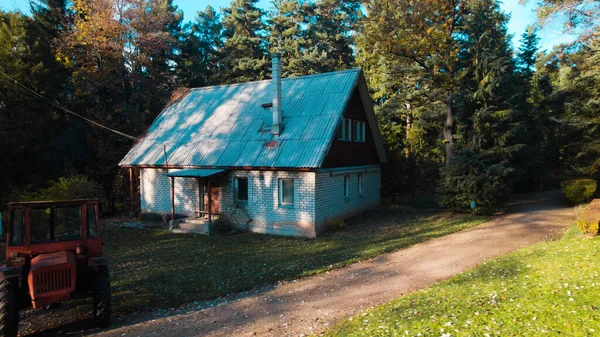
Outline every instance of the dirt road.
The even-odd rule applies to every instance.
[[[489,222],[474,228],[419,244],[338,270],[281,285],[273,289],[230,301],[215,307],[157,319],[149,318],[132,321],[108,331],[98,332],[95,336],[299,336],[323,331],[339,320],[374,306],[385,303],[402,295],[428,286],[439,280],[443,280],[483,262],[526,246],[562,234],[574,220],[574,209],[561,204],[559,191],[528,195],[510,205],[510,212]]]

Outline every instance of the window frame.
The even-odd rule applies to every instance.
[[[29,239],[31,244],[41,244],[84,240],[87,236],[82,227],[83,211],[81,205],[64,204],[66,205],[56,205],[49,207],[33,207],[29,208],[29,226],[30,230]],[[79,238],[70,238],[56,239],[57,215],[57,210],[62,209],[68,209],[70,208],[78,209],[79,214],[78,228],[79,234]],[[31,219],[31,215],[32,211],[43,211],[48,217],[47,233],[49,237],[48,239],[40,240],[34,240],[33,229],[33,225]],[[50,213],[46,212],[50,209]]]
[[[249,179],[248,177],[244,177],[238,176],[240,177],[235,177],[234,182],[234,187],[235,191],[234,196],[236,202],[242,202],[247,203],[249,200]],[[241,179],[245,180],[246,182],[246,190],[245,194],[246,198],[241,200],[240,195],[240,187],[239,183]]]
[[[358,196],[361,197],[363,196],[364,188],[363,190],[364,184],[364,178],[362,173],[358,173],[360,174],[357,174],[357,182],[358,192]]]
[[[349,175],[344,175],[344,197],[345,199],[349,199],[350,197],[350,186],[351,176]]]
[[[355,129],[353,141],[359,143],[365,143],[365,132],[365,127],[366,123],[363,121],[355,120],[354,123],[354,129]]]
[[[353,120],[349,118],[343,118],[340,123],[338,127],[338,137],[337,135],[338,140],[345,142],[350,142],[352,141],[352,137],[353,131],[352,133],[353,125]]]
[[[287,207],[291,207],[294,206],[295,202],[295,179],[293,178],[279,178],[278,181],[278,194],[279,198],[278,202],[279,206]],[[292,192],[291,199],[291,203],[289,202],[284,202],[284,181],[291,182]]]
[[[8,240],[7,241],[7,246],[13,247],[24,246],[26,243],[26,228],[25,224],[26,208],[22,207],[16,207],[10,210],[7,231]],[[21,212],[21,238],[20,243],[16,244],[14,242],[14,232],[15,234],[14,227],[15,217],[14,213],[17,211]]]
[[[85,211],[86,220],[85,223],[86,227],[85,236],[86,239],[96,239],[100,237],[99,227],[98,229],[99,222],[98,209],[94,205],[90,204],[86,204]],[[90,218],[93,218],[93,226],[90,225]],[[90,211],[93,211],[93,217],[90,217]],[[91,228],[94,228],[92,233]]]

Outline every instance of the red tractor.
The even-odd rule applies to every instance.
[[[93,296],[93,318],[98,326],[104,327],[110,325],[111,305],[111,295],[108,262],[102,253],[98,212],[98,199],[52,202],[26,202],[9,204],[9,218],[7,235],[6,264],[0,267],[0,337],[9,337],[18,336],[19,310],[30,305],[35,309],[45,308],[51,305],[69,300],[71,298]]]

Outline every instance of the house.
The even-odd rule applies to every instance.
[[[273,56],[273,79],[252,82],[192,89],[179,100],[169,106],[157,117],[146,134],[120,162],[120,166],[140,169],[141,212],[169,215],[174,219],[179,216],[206,218],[210,222],[218,217],[227,218],[235,227],[253,232],[281,235],[314,237],[324,229],[329,220],[345,219],[380,205],[380,165],[386,161],[382,139],[371,104],[362,70],[357,69],[281,79],[279,55]]]

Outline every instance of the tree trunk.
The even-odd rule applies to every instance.
[[[455,147],[453,134],[454,130],[454,121],[453,96],[451,92],[446,99],[447,115],[443,133],[444,137],[445,148],[446,154],[446,165],[449,165],[452,161],[454,154]]]
[[[408,159],[410,158],[410,131],[412,127],[412,115],[411,117],[412,107],[410,103],[411,102],[406,102],[407,113],[406,124],[406,141],[405,154],[405,158]]]

